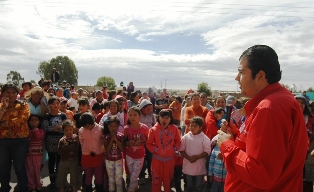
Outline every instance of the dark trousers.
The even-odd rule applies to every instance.
[[[202,192],[202,183],[203,175],[194,176],[188,175],[186,175],[187,183],[187,190],[188,192],[193,191],[194,187],[195,188],[195,192]]]
[[[1,185],[0,192],[9,192],[11,188],[9,184],[11,176],[11,166],[13,161],[13,165],[17,179],[19,190],[21,192],[27,192],[28,190],[28,185],[27,187],[28,181],[27,174],[25,165],[27,152],[28,150],[28,138],[5,138],[0,140],[0,181]]]
[[[152,157],[152,153],[148,150],[145,148],[145,153],[146,153],[143,164],[139,177],[140,178],[145,178],[145,172],[147,168],[148,172],[148,173],[151,177],[151,167]]]
[[[48,152],[48,158],[49,156],[48,164],[48,168],[49,172],[50,182],[55,184],[56,180],[56,175],[57,171],[61,156],[56,152]]]

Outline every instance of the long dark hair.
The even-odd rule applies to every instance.
[[[41,126],[41,121],[42,119],[39,115],[35,114],[30,114],[30,115],[27,122],[28,126],[31,127],[30,125],[30,121],[33,116],[37,117],[39,121],[39,124],[37,128],[39,128],[40,130]]]
[[[128,109],[128,115],[130,111],[134,111],[138,113],[140,117],[141,115],[141,113],[139,107],[135,106],[132,106],[132,107]],[[130,125],[131,123],[129,119],[127,121],[127,125]]]
[[[104,119],[104,128],[103,132],[104,136],[106,134],[110,134],[110,132],[109,127],[108,127],[110,123],[115,122],[119,125],[120,125],[120,121],[118,117],[115,115],[111,115],[113,116],[107,117]]]
[[[157,120],[157,121],[160,125],[160,121],[159,119],[160,117],[164,117],[166,116],[170,117],[170,121],[169,124],[174,124],[174,119],[172,115],[172,110],[168,109],[162,109],[159,113]]]

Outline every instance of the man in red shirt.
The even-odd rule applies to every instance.
[[[225,191],[239,191],[243,192],[248,191],[252,191],[256,192],[263,191],[273,192],[284,191],[302,191],[303,168],[307,150],[307,137],[305,123],[301,109],[291,93],[285,88],[278,83],[281,78],[281,72],[277,54],[273,49],[265,45],[256,45],[245,50],[239,59],[238,74],[235,79],[239,82],[241,93],[251,98],[246,104],[244,108],[246,112],[246,119],[239,131],[231,121],[229,126],[225,120],[221,129],[218,131],[219,135],[217,145],[219,146],[228,172],[225,183]]]

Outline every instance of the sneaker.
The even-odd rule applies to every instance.
[[[145,185],[146,183],[145,178],[140,178],[138,182],[139,185]]]

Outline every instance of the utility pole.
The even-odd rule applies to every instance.
[[[166,88],[166,83],[167,79],[165,79],[165,90]]]

